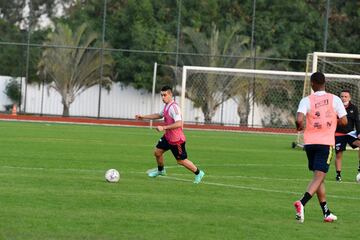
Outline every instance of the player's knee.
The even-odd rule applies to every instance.
[[[179,165],[183,165],[183,160],[179,159],[177,159],[177,164]]]
[[[161,157],[162,153],[161,151],[155,150],[154,152],[154,156],[157,157]]]
[[[357,147],[360,147],[360,141],[358,140],[353,143],[353,145]]]

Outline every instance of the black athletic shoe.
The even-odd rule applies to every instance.
[[[340,175],[338,175],[337,177],[336,175],[336,180],[337,182],[341,182],[342,180]]]

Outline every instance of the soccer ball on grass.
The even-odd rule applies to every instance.
[[[111,183],[115,183],[119,181],[120,177],[120,173],[115,169],[110,169],[106,171],[105,176],[106,181]]]
[[[356,176],[356,182],[360,184],[360,171]]]

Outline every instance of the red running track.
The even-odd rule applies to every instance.
[[[82,117],[71,117],[49,116],[27,115],[22,115],[0,114],[0,120],[17,121],[42,122],[68,123],[79,124],[92,124],[103,125],[124,126],[128,126],[147,127],[150,125],[148,121],[128,120],[114,119],[88,118]],[[265,128],[257,128],[238,126],[229,126],[210,124],[184,124],[184,128],[187,129],[212,130],[225,131],[254,132],[270,133],[291,134],[297,134],[295,129]],[[162,124],[162,121],[155,121],[153,125],[156,126]]]

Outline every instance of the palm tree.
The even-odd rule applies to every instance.
[[[189,43],[184,51],[188,51],[203,54],[208,54],[208,57],[204,57],[184,56],[183,61],[183,65],[238,68],[245,65],[248,57],[250,56],[250,51],[248,46],[250,41],[249,37],[239,35],[241,26],[229,27],[222,32],[218,30],[214,23],[210,37],[208,38],[205,33],[199,32],[191,28],[184,28],[183,34],[187,42]],[[193,101],[195,107],[200,107],[204,115],[205,123],[210,123],[213,116],[220,105],[238,92],[233,92],[234,83],[237,77],[228,75],[214,74],[197,73],[187,79],[186,96]],[[219,57],[224,55],[228,57]],[[242,56],[241,58],[234,56]]]
[[[69,112],[70,106],[78,95],[87,89],[97,84],[101,84],[102,86],[109,87],[111,82],[113,63],[113,59],[108,51],[102,51],[99,49],[90,49],[88,48],[97,46],[98,34],[93,32],[88,31],[87,25],[83,24],[74,31],[66,24],[57,24],[55,32],[50,33],[46,42],[47,45],[56,46],[47,48],[42,52],[42,56],[38,66],[38,72],[39,76],[52,84],[51,86],[61,95],[63,107],[63,116],[69,116]],[[103,67],[103,76],[101,79],[100,72],[101,67]],[[58,46],[69,46],[66,48],[62,48]]]

